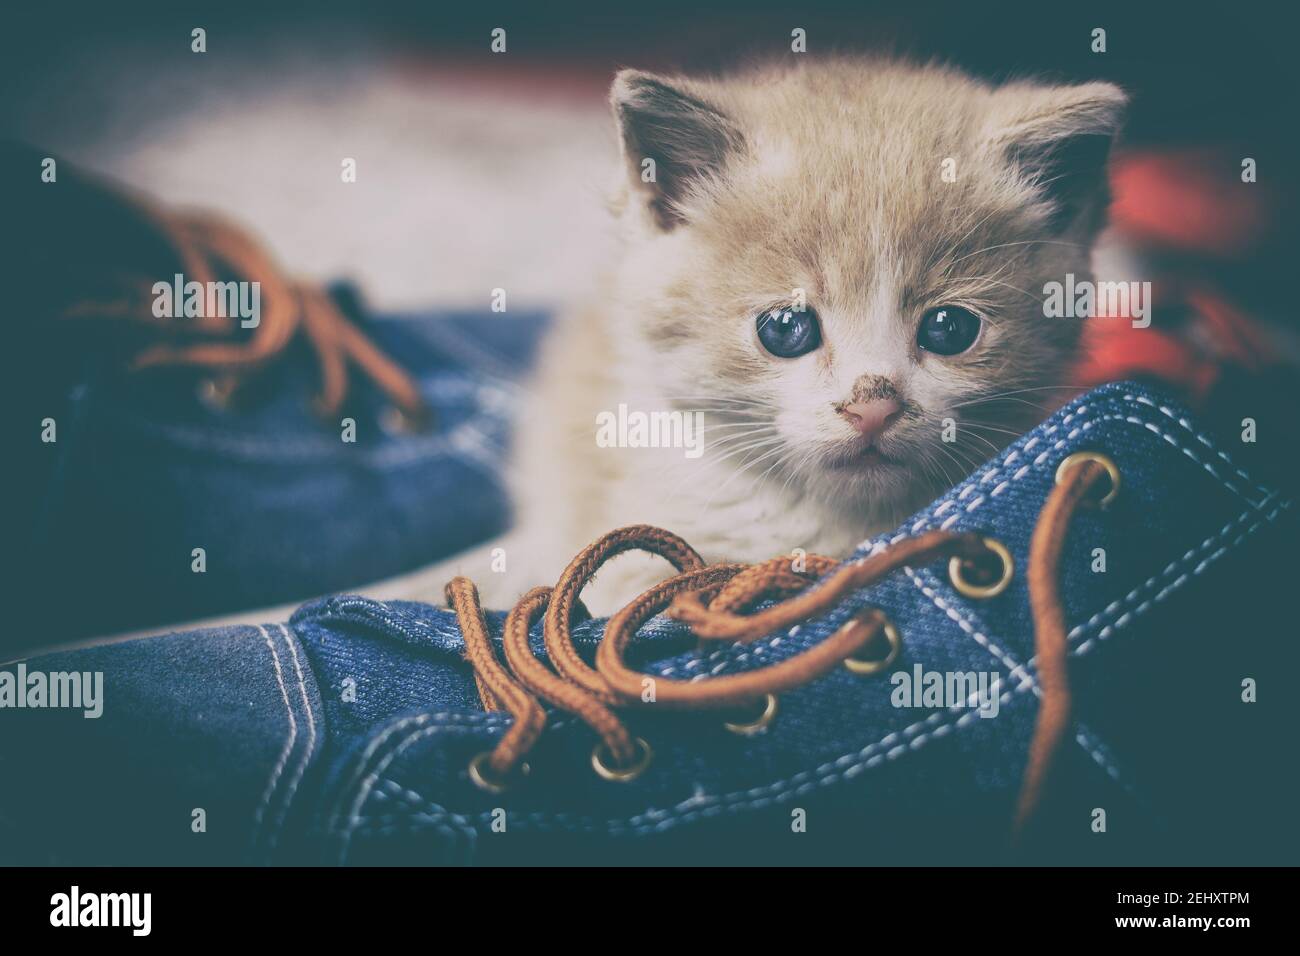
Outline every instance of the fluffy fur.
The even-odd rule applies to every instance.
[[[610,528],[645,521],[683,534],[708,560],[754,561],[796,549],[842,556],[870,534],[890,527],[1034,423],[1074,354],[1079,320],[1044,318],[1042,288],[1046,281],[1089,277],[1089,253],[1104,207],[1104,159],[1124,106],[1123,92],[1107,83],[1060,86],[1021,81],[994,88],[948,68],[850,59],[810,60],[803,67],[753,71],[719,79],[664,78],[627,70],[615,77],[611,97],[626,166],[613,205],[622,242],[600,298],[562,320],[545,349],[530,410],[521,422],[515,465],[518,529],[505,540],[507,572],[493,576],[485,551],[454,563],[484,585],[489,606],[507,606],[526,586],[553,582],[572,553]],[[601,448],[595,440],[596,416],[622,403],[633,409],[704,413],[708,451],[696,460],[677,449]],[[798,288],[821,319],[822,347],[795,359],[773,358],[756,340],[755,316],[791,301]],[[984,319],[979,338],[969,351],[947,358],[917,349],[915,330],[925,309],[961,305]],[[835,408],[882,387],[899,397],[904,412],[876,443],[882,458],[854,457],[856,435]],[[660,563],[621,557],[585,597],[596,612],[608,612],[667,569]],[[944,419],[956,421],[958,442],[941,441]],[[655,182],[643,182],[644,159],[655,160]],[[954,161],[955,182],[942,178],[946,159]]]

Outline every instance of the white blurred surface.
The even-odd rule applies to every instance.
[[[494,82],[489,70],[401,70],[382,58],[334,65],[269,63],[244,54],[253,65],[245,75],[231,75],[227,66],[189,55],[123,69],[121,56],[103,64],[101,84],[89,78],[56,93],[66,105],[94,113],[92,121],[28,129],[33,144],[46,143],[73,161],[131,184],[167,202],[215,208],[251,228],[290,272],[311,278],[349,278],[359,283],[368,302],[382,309],[488,306],[493,288],[506,288],[511,307],[552,307],[583,297],[606,243],[607,216],[601,203],[618,166],[613,127],[598,86],[579,94],[524,81]],[[341,182],[342,159],[357,161],[357,183]]]

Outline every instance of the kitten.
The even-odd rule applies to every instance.
[[[1042,288],[1046,281],[1089,277],[1089,254],[1105,209],[1105,163],[1126,97],[1108,82],[1061,86],[1019,81],[995,88],[948,68],[840,58],[707,80],[620,71],[610,93],[626,168],[613,204],[622,243],[599,300],[562,320],[543,350],[535,395],[520,423],[514,467],[518,528],[503,541],[507,573],[491,575],[486,551],[451,563],[480,582],[486,606],[505,607],[530,585],[553,582],[573,554],[607,530],[631,523],[657,524],[684,536],[709,561],[755,561],[797,549],[844,557],[866,537],[895,525],[1040,419],[1074,354],[1079,320],[1044,318]],[[630,412],[678,411],[702,416],[706,449],[697,458],[678,448],[600,447],[597,423],[623,406]],[[583,597],[595,613],[609,613],[670,570],[661,559],[618,558]]]

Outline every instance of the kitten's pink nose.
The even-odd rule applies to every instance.
[[[866,401],[849,403],[838,410],[853,428],[866,438],[873,439],[880,434],[896,419],[902,408],[899,402],[890,398],[877,398]]]

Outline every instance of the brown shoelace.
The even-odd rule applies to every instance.
[[[503,632],[504,665],[494,651],[474,584],[463,576],[448,582],[445,593],[457,616],[485,709],[508,711],[515,719],[495,747],[471,764],[471,778],[489,790],[506,789],[528,772],[525,758],[544,730],[547,718],[541,700],[582,719],[601,738],[591,762],[607,779],[631,779],[649,765],[650,746],[632,735],[615,710],[648,706],[738,713],[764,706],[770,716],[777,694],[808,683],[841,664],[861,673],[877,672],[897,655],[899,637],[881,611],[867,608],[823,641],[777,664],[742,673],[689,682],[645,674],[627,667],[625,656],[638,627],[658,612],[688,623],[701,642],[726,641],[744,644],[828,612],[848,594],[903,566],[950,558],[973,570],[996,555],[981,535],[933,530],[897,542],[878,552],[846,564],[810,554],[798,571],[788,555],[757,564],[707,564],[684,540],[663,529],[642,525],[614,530],[586,548],[568,565],[554,588],[538,587],[525,594],[507,615]],[[1070,719],[1066,626],[1057,588],[1058,564],[1070,518],[1107,477],[1117,491],[1118,474],[1107,459],[1089,454],[1062,471],[1041,512],[1031,540],[1028,578],[1041,699],[1016,809],[1012,840],[1017,839],[1038,805]],[[665,557],[679,573],[646,591],[608,620],[592,669],[581,659],[569,633],[574,614],[586,614],[578,595],[597,569],[612,557],[634,549]],[[529,628],[544,614],[543,635],[550,668],[534,655],[528,641]],[[753,605],[774,598],[780,602],[752,613]],[[653,703],[642,701],[648,685],[653,687]]]
[[[176,342],[155,342],[138,351],[129,361],[132,369],[166,366],[188,366],[211,370],[220,397],[229,398],[257,370],[279,357],[298,333],[303,333],[318,361],[321,388],[314,405],[321,416],[334,416],[341,408],[349,391],[348,369],[353,365],[368,377],[411,422],[427,422],[428,411],[414,382],[404,369],[380,350],[320,289],[286,279],[271,258],[247,234],[223,219],[206,213],[165,213],[138,199],[117,196],[119,215],[132,217],[130,226],[151,236],[154,245],[168,253],[169,262],[132,263],[130,273],[114,277],[119,288],[113,298],[95,297],[71,303],[57,317],[65,321],[118,320],[151,329],[151,338],[172,337]],[[152,285],[158,281],[169,281],[177,270],[186,282],[234,281],[260,283],[260,323],[246,339],[235,340],[239,318],[226,317],[157,318],[151,313]]]

